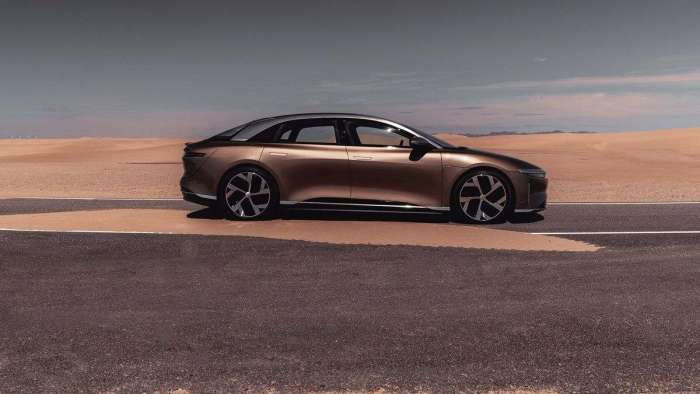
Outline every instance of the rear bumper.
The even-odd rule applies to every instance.
[[[216,204],[216,196],[213,196],[196,193],[188,190],[184,188],[181,188],[182,195],[184,200],[190,202],[201,205],[212,207]]]

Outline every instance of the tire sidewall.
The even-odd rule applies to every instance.
[[[248,221],[253,220],[262,220],[274,218],[278,212],[279,204],[279,190],[276,181],[270,174],[265,171],[253,166],[242,166],[227,171],[221,179],[217,193],[217,202],[216,206],[219,214],[230,220]],[[227,203],[225,197],[225,192],[228,182],[236,175],[243,172],[253,172],[265,179],[270,189],[270,201],[264,212],[260,215],[253,217],[239,217],[232,212]]]
[[[506,176],[499,172],[490,170],[471,170],[462,175],[456,183],[451,193],[450,200],[450,209],[453,220],[460,222],[474,224],[490,224],[503,223],[511,217],[514,210],[515,202],[515,196],[513,188],[510,181]],[[507,204],[503,211],[496,217],[487,221],[477,221],[472,219],[463,212],[459,200],[459,194],[464,183],[470,178],[477,175],[487,175],[495,177],[502,182],[505,186],[507,197]]]

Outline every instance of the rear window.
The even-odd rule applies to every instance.
[[[300,120],[285,123],[278,127],[274,141],[284,143],[317,144],[337,144],[336,119],[310,119],[308,120]]]

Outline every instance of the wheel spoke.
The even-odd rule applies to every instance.
[[[248,173],[247,174],[247,179],[246,179],[248,183],[248,192],[251,192],[252,190],[252,182],[254,173],[250,172]]]
[[[482,214],[483,214],[482,209],[482,202],[481,200],[478,204],[477,208],[476,217],[477,220],[481,220]]]
[[[267,184],[264,180],[261,180],[260,186],[258,191],[256,192],[251,192],[251,195],[255,195],[270,194],[270,190]]]
[[[478,189],[479,193],[479,194],[483,194],[481,186],[478,180],[478,176],[475,176],[471,178],[471,180],[472,184]]]
[[[250,198],[248,198],[248,200],[253,210],[255,215],[257,215],[260,213],[261,209],[260,209],[259,205],[254,204]],[[268,204],[264,204],[265,207]]]
[[[504,206],[500,204],[502,204],[504,201],[505,203],[505,197],[498,201],[499,202],[494,203],[488,200],[483,200],[493,207],[499,211],[499,213],[503,210]]]
[[[486,197],[490,195],[496,191],[502,188],[503,188],[503,184],[499,181],[497,181],[491,185],[491,190],[484,195]]]
[[[245,191],[243,190],[231,183],[230,182],[227,186],[226,197],[229,198],[237,191],[238,191],[245,194]]]

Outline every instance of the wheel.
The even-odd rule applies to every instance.
[[[265,172],[255,167],[241,167],[228,172],[222,179],[217,198],[217,202],[220,212],[229,219],[244,220],[251,220],[269,218],[273,216],[279,204],[277,186],[273,178]]]
[[[513,212],[514,200],[514,194],[508,180],[501,174],[495,171],[486,170],[470,171],[459,179],[452,192],[451,201],[451,212],[457,220],[469,223],[485,224],[502,222],[508,219]]]

